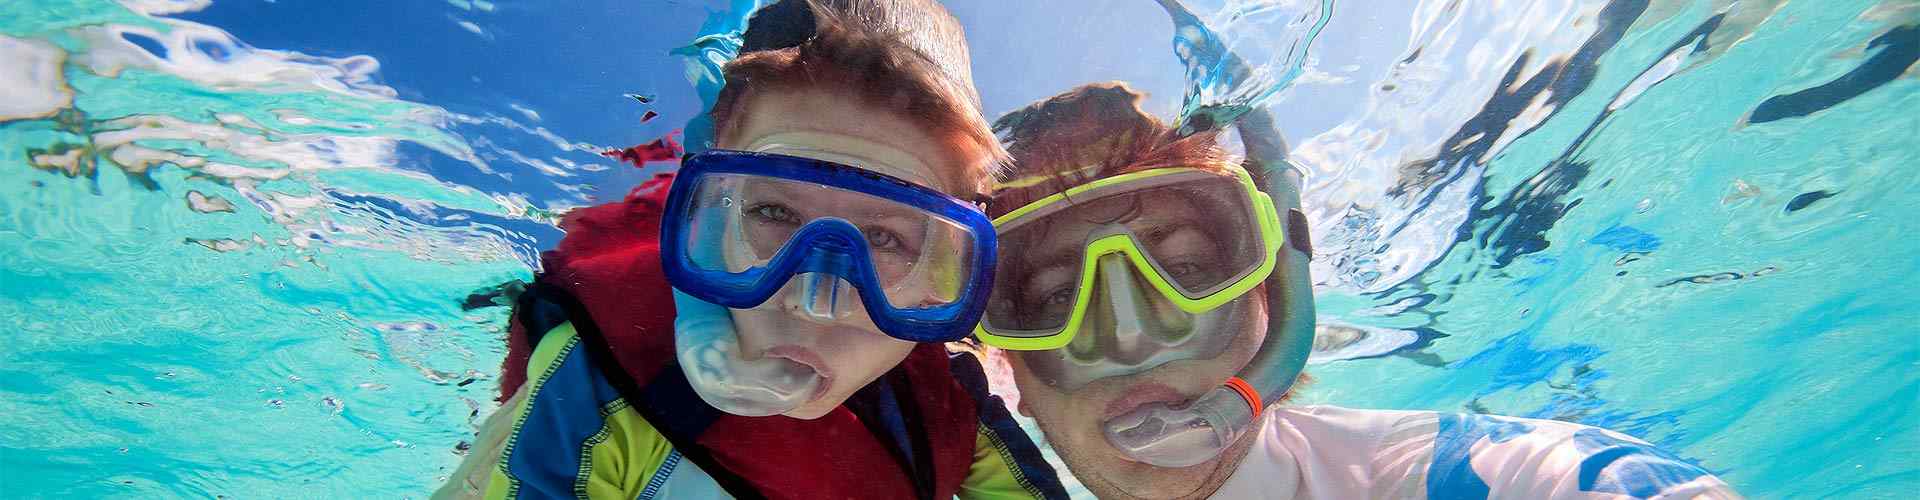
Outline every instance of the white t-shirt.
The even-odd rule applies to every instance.
[[[1214,493],[1213,498],[1336,499],[1407,498],[1460,499],[1502,499],[1740,498],[1730,487],[1702,468],[1644,442],[1619,433],[1573,423],[1475,414],[1452,414],[1431,412],[1358,410],[1324,406],[1278,407],[1262,417],[1256,442],[1232,476]]]

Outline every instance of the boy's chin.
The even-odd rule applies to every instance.
[[[820,418],[828,414],[843,403],[847,396],[851,395],[852,390],[844,390],[836,385],[836,381],[830,378],[822,380],[817,393],[808,401],[789,411],[781,414],[787,417],[804,420],[812,420]]]
[[[804,420],[812,420],[820,418],[829,413],[839,405],[837,400],[833,400],[826,398],[819,400],[811,401],[781,415],[792,418]],[[826,404],[830,402],[835,404]]]

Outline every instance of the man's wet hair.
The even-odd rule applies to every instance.
[[[996,217],[1039,199],[1094,180],[1146,169],[1177,166],[1224,172],[1236,163],[1218,143],[1217,130],[1180,138],[1171,127],[1141,108],[1145,95],[1120,81],[1082,85],[1003,115],[992,126],[1013,159],[1006,181],[992,191],[988,214]]]

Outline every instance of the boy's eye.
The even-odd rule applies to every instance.
[[[763,204],[749,208],[749,213],[758,218],[765,220],[771,221],[792,223],[797,221],[796,215],[787,207],[775,204]]]
[[[881,228],[867,228],[862,231],[867,239],[870,248],[882,250],[894,250],[899,249],[902,245],[902,240],[899,235],[889,230]]]

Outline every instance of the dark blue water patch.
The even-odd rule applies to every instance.
[[[1551,92],[1548,102],[1559,113],[1565,103],[1586,90],[1597,71],[1598,59],[1619,42],[1626,30],[1646,9],[1645,1],[1620,1],[1609,4],[1601,13],[1599,30],[1568,60],[1549,62],[1544,70],[1521,85],[1516,81],[1530,59],[1530,54],[1519,58],[1496,88],[1515,91],[1497,91],[1485,107],[1442,146],[1440,157],[1415,162],[1402,170],[1402,178],[1391,194],[1401,194],[1431,187],[1465,171],[1457,166],[1484,162],[1493,142],[1481,137],[1499,137],[1541,92]],[[1479,203],[1470,205],[1469,224],[1460,225],[1457,241],[1473,241],[1478,231],[1478,249],[1493,251],[1492,269],[1505,268],[1517,257],[1545,250],[1552,244],[1544,234],[1583,200],[1567,198],[1591,172],[1591,162],[1574,159],[1589,139],[1600,131],[1613,111],[1604,111],[1593,117],[1581,134],[1539,172],[1496,198],[1476,187]],[[1709,49],[1706,42],[1725,17],[1719,14],[1708,19],[1670,46],[1666,53],[1689,49],[1695,53]],[[1428,190],[1427,198],[1437,196],[1439,190]],[[1614,100],[1628,89],[1617,90]]]
[[[1461,175],[1468,165],[1484,163],[1496,141],[1489,139],[1503,136],[1521,114],[1533,108],[1533,102],[1542,92],[1548,95],[1542,106],[1552,108],[1554,116],[1565,108],[1565,103],[1580,95],[1591,85],[1601,57],[1615,46],[1628,29],[1646,11],[1648,0],[1620,0],[1609,3],[1598,15],[1596,32],[1566,59],[1547,61],[1524,82],[1518,80],[1532,64],[1535,55],[1531,51],[1524,53],[1510,65],[1493,94],[1476,115],[1466,121],[1441,145],[1438,156],[1413,162],[1401,168],[1399,181],[1387,194],[1398,196],[1429,190],[1432,186]]]
[[[1599,245],[1621,252],[1633,252],[1642,253],[1654,251],[1661,246],[1663,240],[1652,234],[1630,226],[1615,224],[1597,234],[1588,240],[1588,243]]]
[[[1794,93],[1771,97],[1764,101],[1751,112],[1749,122],[1754,124],[1805,116],[1830,108],[1881,86],[1898,78],[1920,58],[1920,25],[1902,25],[1894,28],[1868,43],[1868,50],[1880,49],[1864,60],[1860,66],[1829,82]]]
[[[1514,289],[1512,297],[1518,297],[1547,281],[1548,276],[1553,272],[1553,268],[1560,260],[1552,258],[1536,256],[1528,260],[1542,269],[1541,273],[1512,279],[1508,286]],[[1502,275],[1512,277],[1503,272]]]
[[[1430,328],[1422,327],[1413,327],[1405,330],[1416,334],[1416,340],[1390,352],[1382,354],[1382,356],[1391,355],[1406,357],[1413,356],[1424,351],[1439,339],[1450,337],[1450,335]]]
[[[1476,393],[1476,397],[1486,396],[1505,389],[1529,386],[1545,381],[1562,366],[1570,364],[1587,364],[1603,355],[1606,351],[1596,346],[1583,344],[1569,344],[1564,346],[1537,350],[1531,345],[1537,334],[1537,328],[1528,328],[1494,341],[1485,349],[1468,358],[1455,363],[1454,368],[1491,363],[1495,369],[1493,379]]]
[[[124,32],[120,34],[123,39],[139,47],[158,58],[167,59],[169,52],[165,46],[155,39],[140,34],[128,32]]]
[[[1803,209],[1821,200],[1834,196],[1836,193],[1823,190],[1819,190],[1800,194],[1788,202],[1785,208],[1785,212],[1790,213]]]
[[[507,116],[518,116],[506,103],[518,103],[538,111],[545,125],[564,137],[600,144],[634,144],[664,134],[701,112],[700,103],[683,77],[681,59],[667,52],[692,40],[707,10],[703,2],[637,2],[597,0],[564,4],[499,4],[495,12],[459,9],[444,2],[395,2],[380,0],[342,0],[326,2],[217,2],[205,9],[173,17],[220,27],[248,45],[336,58],[367,54],[380,61],[379,81],[398,89],[401,98],[459,110],[486,109]],[[623,96],[626,92],[659,96],[647,106]],[[663,118],[643,124],[638,119],[651,109]],[[484,34],[468,32],[461,21],[475,23]]]
[[[203,53],[213,60],[220,62],[226,62],[231,58],[237,47],[226,41],[201,38],[193,40],[190,44],[194,49]]]

